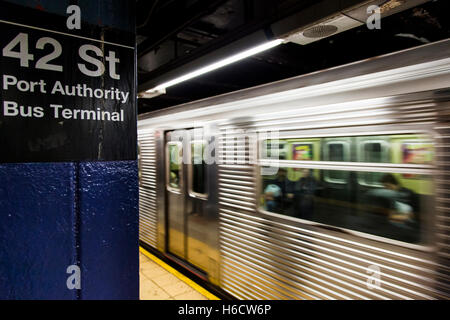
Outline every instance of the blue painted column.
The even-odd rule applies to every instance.
[[[120,0],[40,1],[14,0],[0,1],[0,20],[8,22],[0,22],[0,50],[13,43],[15,35],[26,34],[20,41],[28,41],[28,54],[34,55],[27,64],[11,55],[0,56],[0,80],[3,85],[6,75],[25,81],[45,82],[43,89],[25,92],[13,84],[0,87],[0,185],[0,299],[139,299],[138,194],[138,181],[136,149],[136,65],[134,35],[134,1]],[[37,60],[53,51],[58,45],[46,44],[42,50],[37,44],[40,39],[49,37],[62,46],[62,53],[48,63],[62,68],[38,69]],[[78,96],[67,96],[58,91],[51,93],[57,80],[68,86],[84,85],[92,90],[99,89],[98,96],[89,96],[90,91],[78,91]],[[66,21],[71,14],[66,9],[74,3],[81,9],[81,28],[72,30],[66,28]],[[36,111],[29,118],[7,109],[13,102],[25,106],[42,107],[43,117]],[[87,70],[94,71],[97,64],[88,62],[91,56],[105,65],[104,74],[97,76],[85,75],[79,65],[84,63]],[[49,104],[58,104],[69,111],[57,115]],[[19,42],[9,50],[18,53],[23,49]],[[80,47],[89,46],[83,61]],[[105,90],[116,91],[117,96],[108,96]],[[115,69],[107,65],[116,59]],[[78,118],[72,116],[78,107]],[[85,118],[81,118],[82,110],[86,111]],[[105,110],[109,115],[96,114]],[[98,46],[100,52],[91,49]]]
[[[65,270],[69,265],[76,264],[76,239],[75,235],[76,205],[76,189],[75,164],[68,163],[54,164],[6,164],[0,165],[0,299],[76,299],[76,291],[68,290],[66,284],[67,275]]]
[[[139,299],[138,228],[138,177],[136,160],[127,162],[109,162],[81,163],[79,173],[79,186],[81,191],[79,198],[79,220],[82,275],[81,281],[82,285],[81,299]]]

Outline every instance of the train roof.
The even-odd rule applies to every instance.
[[[153,119],[172,115],[181,112],[189,112],[192,116],[198,109],[210,108],[216,106],[223,106],[236,101],[240,101],[284,92],[357,77],[381,73],[385,71],[446,59],[450,58],[450,39],[444,40],[401,51],[359,61],[340,66],[290,78],[258,86],[182,104],[163,109],[150,112],[139,115],[139,122],[146,124]]]

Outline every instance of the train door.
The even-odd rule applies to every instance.
[[[206,144],[202,129],[191,129],[168,132],[166,134],[166,171],[167,219],[168,227],[167,231],[168,251],[202,270],[208,270],[208,241],[209,227],[207,217],[207,168],[204,158]]]
[[[166,153],[165,157],[166,161],[166,188],[167,228],[167,247],[169,252],[172,253],[181,258],[185,258],[185,219],[184,215],[185,207],[185,185],[183,180],[185,175],[183,162],[184,150],[183,142],[179,140],[174,136],[174,132],[168,132],[166,135]]]
[[[208,204],[207,167],[204,157],[207,145],[203,130],[201,129],[193,129],[189,131],[189,161],[187,165],[187,206],[186,210],[187,228],[187,261],[202,270],[208,270],[209,242],[210,231],[211,227],[209,222],[207,208]]]
[[[349,216],[353,214],[353,209],[349,204],[354,202],[352,189],[353,187],[351,173],[347,171],[329,170],[323,170],[323,184],[324,188],[322,196],[329,201],[327,209],[321,212],[333,212],[337,213],[331,216],[324,217],[325,221],[329,221],[330,224],[338,224],[343,220],[345,216]],[[352,142],[351,138],[346,138],[326,138],[322,139],[322,157],[323,161],[338,162],[351,162],[351,150]]]

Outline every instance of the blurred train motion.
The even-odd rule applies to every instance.
[[[450,295],[450,237],[450,39],[436,43],[254,88],[182,105],[141,115],[138,123],[140,176],[140,240],[238,299],[448,299]]]

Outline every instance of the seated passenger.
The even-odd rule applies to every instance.
[[[302,177],[296,183],[294,188],[296,196],[297,209],[299,213],[299,217],[305,219],[312,219],[314,211],[314,196],[319,186],[310,169],[302,169]]]
[[[393,174],[385,174],[380,181],[383,185],[384,189],[371,190],[368,194],[388,200],[389,220],[393,222],[410,222],[414,220],[418,210],[418,197],[412,190],[402,187]]]
[[[272,212],[279,212],[280,206],[280,199],[282,194],[281,189],[280,187],[275,184],[268,184],[264,191],[265,205],[265,210]]]
[[[287,170],[283,168],[279,168],[275,179],[267,181],[267,184],[264,190],[264,195],[266,207],[265,209],[272,212],[281,213],[285,213],[290,207],[292,203],[293,196],[292,189],[292,182],[287,179]]]
[[[393,211],[390,216],[391,221],[397,221],[402,222],[410,220],[414,220],[415,214],[418,210],[418,198],[416,193],[411,190],[401,186],[397,179],[391,174],[387,174],[382,177],[381,182],[386,189],[394,191],[395,193],[392,199],[393,201]]]

